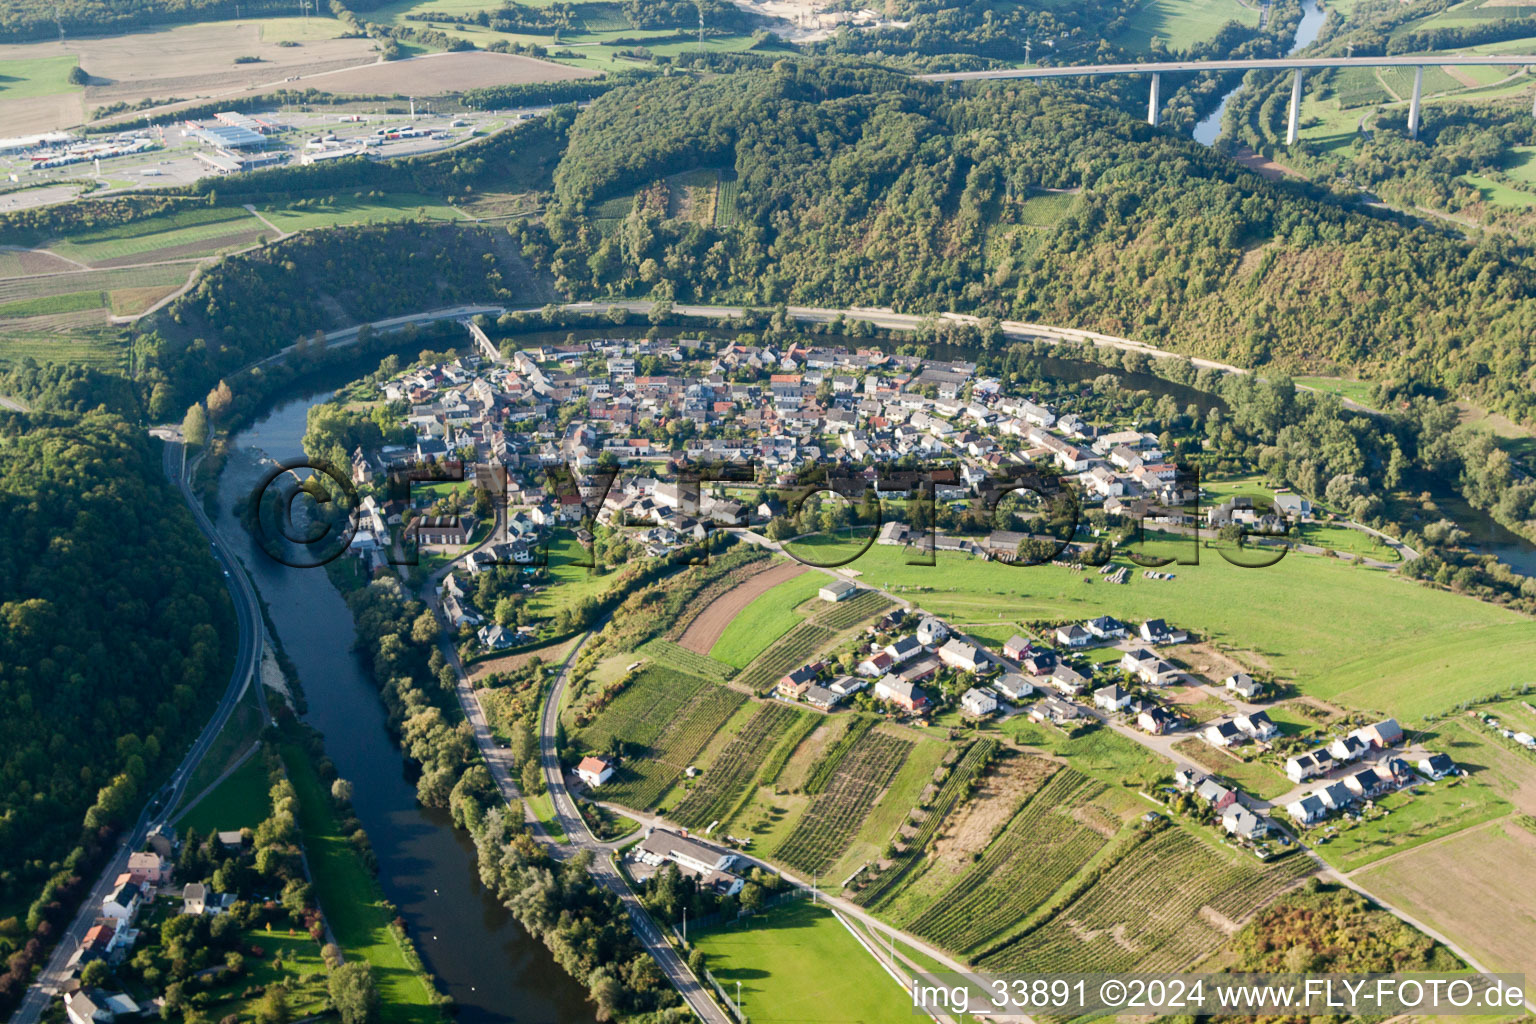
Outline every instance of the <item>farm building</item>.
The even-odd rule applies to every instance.
[[[820,588],[817,595],[824,601],[834,603],[839,602],[853,596],[857,588],[852,582],[845,580],[833,580]]]

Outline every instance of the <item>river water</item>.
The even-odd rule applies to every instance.
[[[1316,39],[1326,18],[1326,12],[1318,6],[1316,0],[1302,0],[1303,13],[1287,56],[1309,45]],[[1240,85],[1224,95],[1214,111],[1195,125],[1192,134],[1196,141],[1208,146],[1214,145],[1221,133],[1221,122],[1229,100],[1240,89]]]
[[[330,391],[315,391],[277,405],[233,439],[234,450],[220,478],[217,522],[221,533],[237,550],[267,604],[283,646],[295,663],[309,707],[306,721],[324,734],[326,750],[342,776],[354,782],[354,809],[374,844],[386,897],[397,906],[426,962],[458,1005],[458,1018],[468,1024],[593,1024],[594,1015],[583,988],[561,970],[542,943],[530,938],[478,881],[472,842],[453,827],[447,814],[419,807],[404,759],[386,729],[386,716],[378,694],[355,652],[351,612],[322,569],[291,569],[266,557],[232,512],[267,472],[261,456],[281,460],[300,457],[307,408],[332,396]]]

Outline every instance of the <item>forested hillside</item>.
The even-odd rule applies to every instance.
[[[891,305],[906,311],[954,310],[1091,328],[1251,366],[1349,365],[1362,373],[1475,396],[1529,420],[1536,412],[1530,384],[1536,274],[1530,253],[1493,239],[1478,245],[1346,207],[1309,186],[1265,181],[1218,153],[1084,101],[1068,88],[1029,85],[954,93],[877,70],[782,62],[773,69],[699,81],[677,78],[609,92],[578,118],[554,182],[560,207],[546,217],[557,279],[575,292],[836,305]],[[595,205],[675,173],[701,167],[733,169],[741,184],[730,226],[664,218],[653,203],[640,202],[615,228],[599,230],[592,217]],[[1030,223],[1029,199],[1043,189],[1081,191],[1063,216],[1043,232]]]
[[[42,413],[0,415],[0,521],[6,524],[0,555],[0,818],[0,919],[22,912],[60,866],[73,866],[103,827],[127,823],[182,750],[227,680],[236,632],[228,596],[185,506],[162,472],[159,456],[144,431],[109,412],[91,412],[79,417]],[[65,373],[35,393],[66,406],[74,374]],[[29,928],[50,917],[46,907],[35,909]]]

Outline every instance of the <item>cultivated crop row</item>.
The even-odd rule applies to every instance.
[[[870,733],[862,738],[841,764],[824,791],[813,797],[798,823],[776,851],[777,857],[792,867],[812,876],[825,871],[850,845],[879,797],[902,766],[914,746],[914,742],[882,733]]]
[[[1078,821],[1075,812],[1104,792],[1104,785],[1068,768],[1060,770],[1028,800],[977,862],[909,924],[911,930],[960,953],[975,950],[1022,921],[1053,894],[1108,842],[1105,837]]]
[[[580,731],[579,739],[589,749],[604,750],[614,736],[634,745],[649,747],[669,724],[675,721],[681,709],[709,684],[701,678],[658,665],[651,665],[642,670],[607,707],[602,709],[592,723]]]
[[[1224,931],[1206,917],[1212,911],[1238,922],[1313,868],[1303,857],[1291,857],[1271,865],[1219,852],[1180,828],[1166,828],[1109,870],[1073,902],[1016,941],[980,959],[978,965],[990,971],[1164,971],[1182,968],[1219,947],[1227,939]]]
[[[973,743],[953,769],[929,807],[917,833],[907,841],[905,851],[898,855],[894,862],[855,897],[856,903],[875,908],[895,894],[899,883],[920,860],[945,818],[963,798],[970,793],[973,782],[990,760],[999,745],[996,740],[984,739]]]
[[[662,638],[649,640],[636,651],[663,665],[716,682],[723,682],[735,671],[732,666],[687,649],[670,640]]]
[[[745,795],[760,765],[763,752],[773,747],[798,720],[814,717],[785,704],[769,702],[760,705],[740,731],[720,752],[713,764],[693,786],[692,790],[670,813],[670,817],[689,828],[703,829],[716,820],[727,820]]]
[[[802,788],[807,795],[814,795],[825,790],[844,759],[873,727],[876,720],[871,717],[859,716],[849,720],[846,730],[821,756],[812,767]]]
[[[807,714],[799,718],[788,730],[763,765],[758,779],[762,785],[770,785],[776,781],[801,743],[825,721],[822,715]]]
[[[604,786],[604,795],[628,806],[645,809],[653,806],[676,780],[745,699],[743,694],[725,687],[706,684],[657,736],[644,754],[629,753],[624,762],[624,771]]]
[[[893,602],[873,591],[865,590],[854,596],[833,606],[826,612],[818,616],[816,621],[835,632],[849,628],[866,619],[875,616],[891,606]]]
[[[759,656],[740,677],[740,682],[759,692],[769,689],[786,673],[811,660],[815,654],[832,640],[834,633],[825,627],[811,622],[804,622],[794,627]]]

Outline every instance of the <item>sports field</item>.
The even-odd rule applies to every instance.
[[[725,629],[710,651],[710,656],[738,668],[745,668],[758,654],[804,619],[794,609],[814,596],[828,578],[820,572],[806,572],[780,583],[754,599]]]
[[[742,1010],[752,1022],[820,1022],[824,1024],[889,1024],[912,1017],[911,1001],[900,984],[881,967],[825,905],[796,900],[775,907],[736,926],[695,937],[695,944],[705,952],[708,969],[733,995],[740,981]]]
[[[1313,695],[1410,721],[1528,679],[1536,650],[1536,631],[1525,617],[1492,605],[1417,584],[1388,573],[1315,556],[1290,556],[1266,570],[1231,566],[1209,549],[1200,549],[1201,565],[1170,566],[1174,580],[1145,580],[1134,566],[1128,585],[1105,585],[1096,572],[1080,573],[1049,565],[1019,567],[941,552],[936,567],[908,566],[902,549],[876,546],[850,566],[863,574],[861,581],[904,597],[999,645],[1024,622],[1080,620],[1107,613],[1134,622],[1159,616],[1208,640],[1227,645],[1253,667],[1269,668]]]

